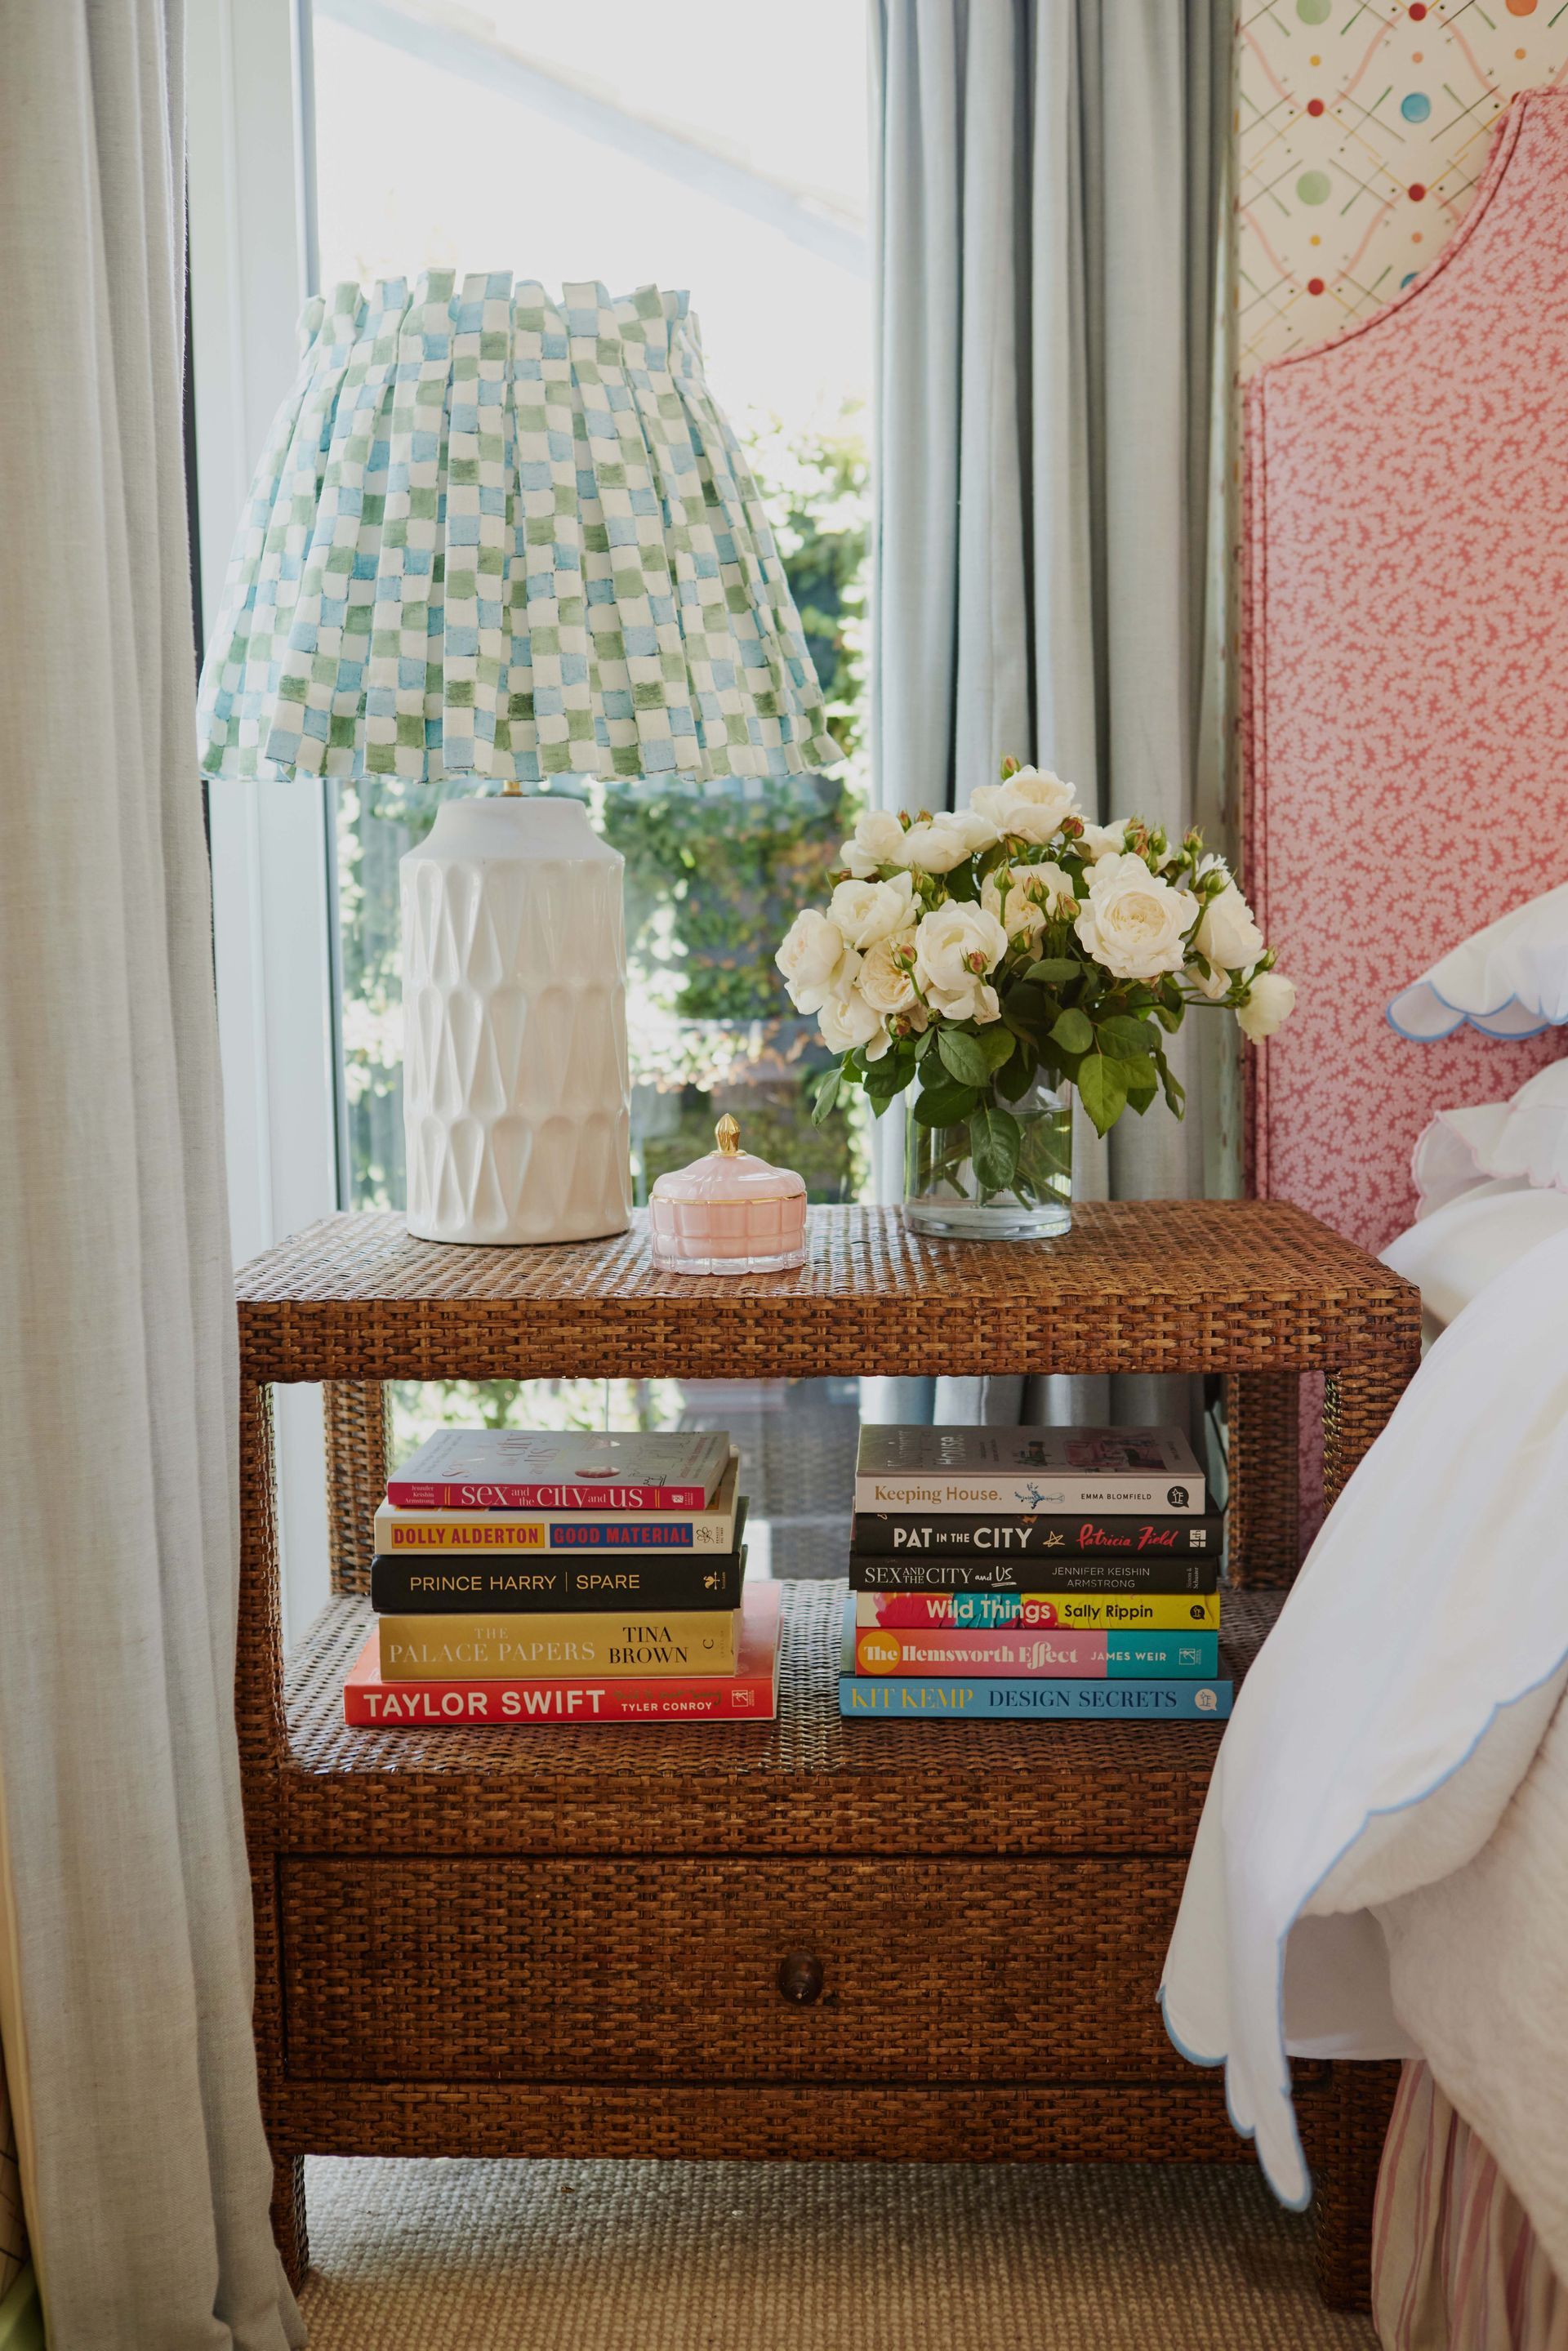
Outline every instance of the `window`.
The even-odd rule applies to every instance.
[[[817,1199],[854,1198],[868,1182],[868,1137],[841,1118],[812,1125],[808,1087],[829,1056],[785,997],[771,958],[787,923],[833,859],[862,791],[862,684],[871,354],[864,24],[835,0],[683,0],[676,14],[622,0],[579,10],[524,1],[217,0],[193,33],[192,225],[205,598],[216,595],[244,485],[287,376],[299,288],[441,266],[506,266],[551,286],[597,277],[617,295],[649,282],[690,290],[714,389],[764,488],[846,763],[841,773],[778,787],[593,787],[593,811],[626,860],[635,1189],[709,1146],[714,1120],[733,1110],[749,1146],[800,1168]],[[401,1207],[403,1199],[398,860],[434,817],[418,798],[299,786],[237,789],[214,817],[231,1149],[239,1175],[235,1254],[244,1256],[329,1206]],[[696,1393],[630,1384],[521,1394],[507,1385],[398,1395],[400,1446],[442,1417],[636,1424],[727,1421],[751,1454],[755,1567],[774,1522],[776,1570],[838,1572],[843,1512],[813,1520],[805,1497],[848,1496],[854,1383]],[[286,1555],[292,1625],[312,1614],[320,1522],[311,1400],[291,1395],[281,1409]],[[301,171],[291,184],[286,160],[298,136]],[[775,1445],[786,1407],[793,1440]]]

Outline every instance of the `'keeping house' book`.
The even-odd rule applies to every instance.
[[[1206,1504],[1205,1477],[1185,1436],[1178,1429],[910,1425],[869,1425],[861,1431],[854,1494],[856,1514],[893,1511],[964,1516],[1092,1511],[1202,1517]]]
[[[394,1507],[423,1510],[581,1511],[701,1511],[708,1508],[725,1474],[730,1450],[726,1436],[716,1432],[608,1433],[440,1429],[388,1480],[387,1499]]]

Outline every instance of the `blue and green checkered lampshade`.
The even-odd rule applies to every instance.
[[[559,305],[537,283],[434,270],[418,280],[342,287],[306,308],[304,361],[257,468],[202,677],[199,713],[202,770],[212,778],[307,775],[436,783],[460,776],[528,785],[566,777],[775,778],[814,770],[840,758],[781,562],[755,485],[706,383],[698,329],[684,295],[650,288],[612,301],[601,285],[568,285]]]

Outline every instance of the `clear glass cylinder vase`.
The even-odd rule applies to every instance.
[[[1071,1224],[1072,1131],[1071,1089],[1037,1077],[1019,1101],[1009,1102],[994,1092],[966,1123],[950,1127],[925,1126],[915,1115],[918,1095],[910,1098],[905,1151],[904,1213],[907,1222],[917,1230],[958,1239],[1036,1240],[1067,1233]]]

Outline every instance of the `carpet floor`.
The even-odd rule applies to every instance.
[[[313,2351],[1374,2351],[1368,2321],[1322,2310],[1312,2284],[1310,2221],[1280,2210],[1253,2168],[822,2166],[319,2158],[307,2168],[313,2268],[302,2298]]]

